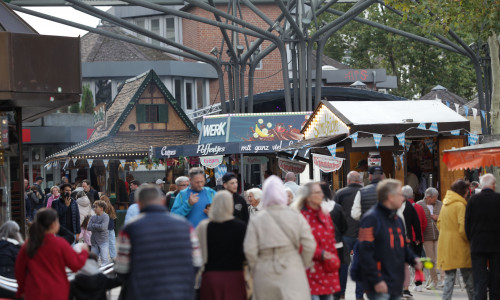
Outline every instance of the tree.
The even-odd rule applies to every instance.
[[[468,58],[453,52],[434,47],[360,23],[352,21],[329,39],[325,49],[326,54],[355,68],[385,68],[388,74],[396,76],[398,81],[398,88],[391,93],[411,99],[426,94],[437,84],[443,85],[451,91],[468,99],[472,98],[476,92],[474,88],[475,84],[474,70]],[[428,35],[425,29],[417,27],[409,22],[404,22],[402,18],[381,5],[374,5],[365,11],[364,18],[391,27],[422,36]],[[321,19],[330,22],[337,17],[332,15],[326,15]],[[350,61],[345,61],[345,52],[349,53]],[[342,10],[347,10],[347,3]]]
[[[472,61],[480,59],[481,55],[480,51],[484,42],[488,44],[489,51],[491,74],[492,95],[491,93],[492,133],[496,134],[500,134],[500,121],[497,116],[500,112],[500,75],[499,44],[498,33],[500,33],[500,2],[495,0],[472,1],[466,0],[443,0],[439,1],[427,0],[386,0],[385,3],[393,6],[397,9],[403,12],[404,21],[409,21],[415,24],[419,24],[431,34],[438,34],[450,36],[456,42],[464,49]],[[465,32],[473,33],[468,37],[460,36]],[[470,43],[476,43],[476,51],[471,47],[469,47]],[[477,79],[481,79],[480,75]]]
[[[69,108],[69,112],[72,113],[79,113],[80,111],[80,103],[76,103],[72,104]]]
[[[82,91],[82,97],[80,111],[82,113],[94,113],[94,102],[92,93],[90,89],[90,84],[89,86],[88,84],[83,86]]]

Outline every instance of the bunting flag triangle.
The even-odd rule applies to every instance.
[[[49,163],[45,165],[45,168],[48,170],[46,171],[50,171],[52,167],[52,165],[53,164]]]
[[[89,163],[89,168],[91,168],[93,163],[94,159],[87,159],[88,165]]]
[[[412,143],[411,140],[405,140],[405,147],[406,151],[409,151],[411,147]]]
[[[454,103],[457,114],[459,114],[459,105],[460,104]]]
[[[486,112],[483,110],[481,110],[482,119],[483,118],[486,122]]]
[[[125,167],[126,161],[125,159],[121,159],[119,160],[121,165],[123,166],[121,167]]]
[[[431,153],[433,153],[433,151],[434,141],[431,139],[426,139],[425,142],[425,144],[428,148]]]
[[[299,151],[300,150],[295,150],[295,151],[292,158],[290,159],[293,160],[294,160]]]
[[[430,127],[429,128],[430,131],[438,132],[438,127],[437,122],[432,122]]]
[[[464,110],[466,117],[468,117],[469,111],[469,107],[467,105],[463,105]]]
[[[308,148],[305,153],[304,156],[304,158],[308,158],[309,156],[308,155],[310,151],[311,148]]]
[[[78,159],[77,158],[73,158],[72,161],[74,166],[76,166],[76,165]]]
[[[335,144],[328,146],[327,147],[331,154],[335,159],[336,156],[336,149],[337,145]]]
[[[457,136],[460,135],[460,129],[456,130],[454,130],[450,131],[451,135]]]
[[[105,167],[106,168],[107,168],[109,161],[109,159],[103,159],[103,163]]]
[[[382,134],[373,133],[373,136],[376,147],[378,150],[381,141],[382,135]]]
[[[397,168],[397,158],[395,154],[393,154],[394,164],[394,168]]]
[[[420,123],[417,128],[422,130],[426,130],[426,126],[425,123]]]
[[[400,145],[404,147],[405,145],[405,132],[403,132],[396,135],[396,136],[400,144]]]
[[[474,120],[476,119],[477,115],[477,109],[475,108],[471,108],[473,114]]]
[[[474,145],[478,142],[479,136],[480,135],[474,134],[469,134],[468,139],[469,145]]]
[[[358,139],[358,132],[356,132],[354,133],[349,136],[354,142],[355,143],[357,143]]]
[[[401,163],[401,167],[404,168],[404,153],[400,155],[399,158]]]
[[[450,107],[450,102],[448,101],[446,101],[446,105],[449,109]]]
[[[62,169],[65,170],[67,167],[69,163],[69,159],[68,158],[65,162],[65,163]]]

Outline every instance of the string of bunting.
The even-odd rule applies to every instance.
[[[464,110],[465,116],[468,117],[469,115],[469,111],[472,111],[472,113],[474,120],[475,120],[478,114],[478,109],[476,108],[472,108],[466,105],[462,105]],[[486,114],[487,112],[484,110],[480,110],[482,119],[485,121],[486,121]],[[454,103],[455,110],[459,115],[460,108],[460,104]],[[446,106],[451,109],[451,105],[449,101],[445,101]],[[491,114],[491,112],[489,112],[490,116]]]

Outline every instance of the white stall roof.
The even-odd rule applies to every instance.
[[[416,123],[429,123],[436,122],[440,123],[447,122],[465,122],[469,120],[458,114],[452,109],[441,103],[441,100],[427,100],[425,101],[330,101],[329,104],[331,105],[354,125],[389,124]]]

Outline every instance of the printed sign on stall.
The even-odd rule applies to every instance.
[[[213,169],[220,165],[223,161],[223,155],[218,155],[214,156],[206,156],[200,157],[200,162],[203,166],[208,168]]]
[[[293,161],[290,160],[285,158],[279,158],[278,163],[280,169],[285,172],[292,172],[296,174],[302,173],[304,171],[307,164],[303,162]]]
[[[268,162],[268,158],[264,156],[244,156],[243,159],[243,163],[246,164],[265,164]]]
[[[344,159],[342,158],[334,158],[333,156],[329,156],[317,154],[313,154],[313,161],[314,165],[320,168],[322,172],[329,173],[335,171],[341,168]]]

